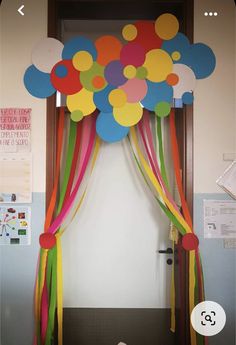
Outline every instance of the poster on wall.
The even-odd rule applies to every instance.
[[[1,108],[0,111],[0,152],[5,153],[30,152],[31,150],[31,108]]]
[[[236,238],[236,202],[232,200],[204,200],[204,238]]]
[[[0,203],[30,203],[32,200],[32,157],[31,153],[22,153],[12,154],[8,153],[2,154],[0,152]]]
[[[31,241],[31,229],[30,225],[31,215],[31,208],[24,206],[10,206],[12,205],[4,206],[0,206],[0,245],[29,245]]]

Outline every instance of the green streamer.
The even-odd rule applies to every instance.
[[[163,143],[162,136],[162,121],[160,117],[158,116],[156,116],[157,120],[157,134],[159,150],[160,164],[161,174],[164,181],[168,189],[169,190],[170,190],[169,185],[169,181],[168,181],[166,169],[164,155]]]

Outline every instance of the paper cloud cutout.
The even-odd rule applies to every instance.
[[[211,75],[215,69],[216,59],[214,54],[210,47],[202,43],[191,44],[186,36],[178,31],[179,25],[177,18],[169,12],[158,17],[156,21],[139,21],[135,23],[126,25],[122,30],[123,42],[114,36],[106,35],[99,38],[94,42],[85,37],[79,36],[71,39],[63,45],[60,41],[51,38],[47,38],[36,46],[32,53],[32,65],[27,68],[24,77],[24,84],[30,94],[39,98],[47,98],[57,91],[66,95],[68,108],[72,114],[71,119],[75,121],[81,121],[84,116],[96,116],[94,112],[96,108],[100,111],[96,121],[97,134],[106,142],[113,142],[121,140],[128,134],[130,126],[136,125],[142,117],[144,108],[154,112],[159,116],[168,116],[171,107],[180,107],[184,104],[192,104],[194,100],[193,93],[197,80],[205,78]]]

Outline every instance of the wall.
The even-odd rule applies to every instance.
[[[233,0],[195,0],[194,31],[194,42],[204,42],[210,46],[216,55],[217,65],[214,74],[209,78],[199,82],[195,91],[194,114],[194,218],[195,228],[199,236],[205,277],[206,298],[220,303],[226,311],[227,321],[225,328],[220,334],[210,338],[210,345],[221,345],[225,343],[231,345],[235,344],[235,314],[236,270],[236,257],[234,249],[224,249],[223,239],[203,239],[203,199],[228,199],[227,195],[216,185],[215,181],[220,176],[231,162],[223,160],[223,153],[236,153],[236,129],[235,94],[235,5]],[[205,11],[219,12],[217,17],[204,16]]]
[[[0,247],[0,273],[1,283],[0,287],[1,291],[0,299],[1,309],[1,332],[0,343],[3,345],[27,345],[32,344],[33,318],[33,309],[32,305],[35,270],[38,250],[38,238],[39,234],[42,230],[44,215],[45,203],[45,174],[46,134],[46,101],[34,98],[28,94],[23,85],[22,81],[22,77],[26,68],[30,65],[30,58],[33,44],[47,35],[47,0],[27,0],[23,2],[25,15],[23,17],[16,11],[22,3],[16,0],[3,0],[0,10],[1,11],[0,56],[1,79],[0,88],[0,107],[28,107],[32,108],[32,143],[33,165],[33,201],[31,205],[32,209],[32,242],[31,246],[23,247]]]

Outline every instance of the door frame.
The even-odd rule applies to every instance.
[[[110,0],[106,2],[99,0],[67,1],[69,0],[48,0],[48,37],[60,38],[61,20],[66,19],[134,19],[129,16],[129,12],[138,19],[154,19],[147,17],[151,14],[155,13],[155,17],[164,12],[170,11],[178,16],[181,16],[182,20],[180,24],[181,30],[189,39],[191,43],[193,42],[194,12],[194,0],[150,0],[142,1]],[[182,177],[185,195],[190,210],[191,216],[193,213],[193,106],[189,105],[180,110],[176,110],[176,123],[177,135],[180,152],[180,158],[182,173]],[[57,126],[58,113],[56,107],[56,96],[54,95],[47,99],[46,140],[46,208],[48,207],[53,187],[56,164]],[[181,325],[177,319],[177,327],[183,331],[176,333],[179,345],[188,345],[190,342],[190,335],[189,328],[190,324],[189,315],[188,288],[189,271],[188,262],[188,253],[177,246],[176,250],[179,251],[179,255],[182,259],[183,274],[180,278],[184,292],[184,307],[181,303],[181,299],[177,297],[177,309],[181,309],[184,316]],[[143,5],[147,11],[135,12],[130,9],[134,9],[133,2],[136,8]],[[122,1],[126,7],[126,13],[125,17],[120,15]],[[113,11],[111,16],[111,7]],[[105,7],[109,3],[109,7]]]

